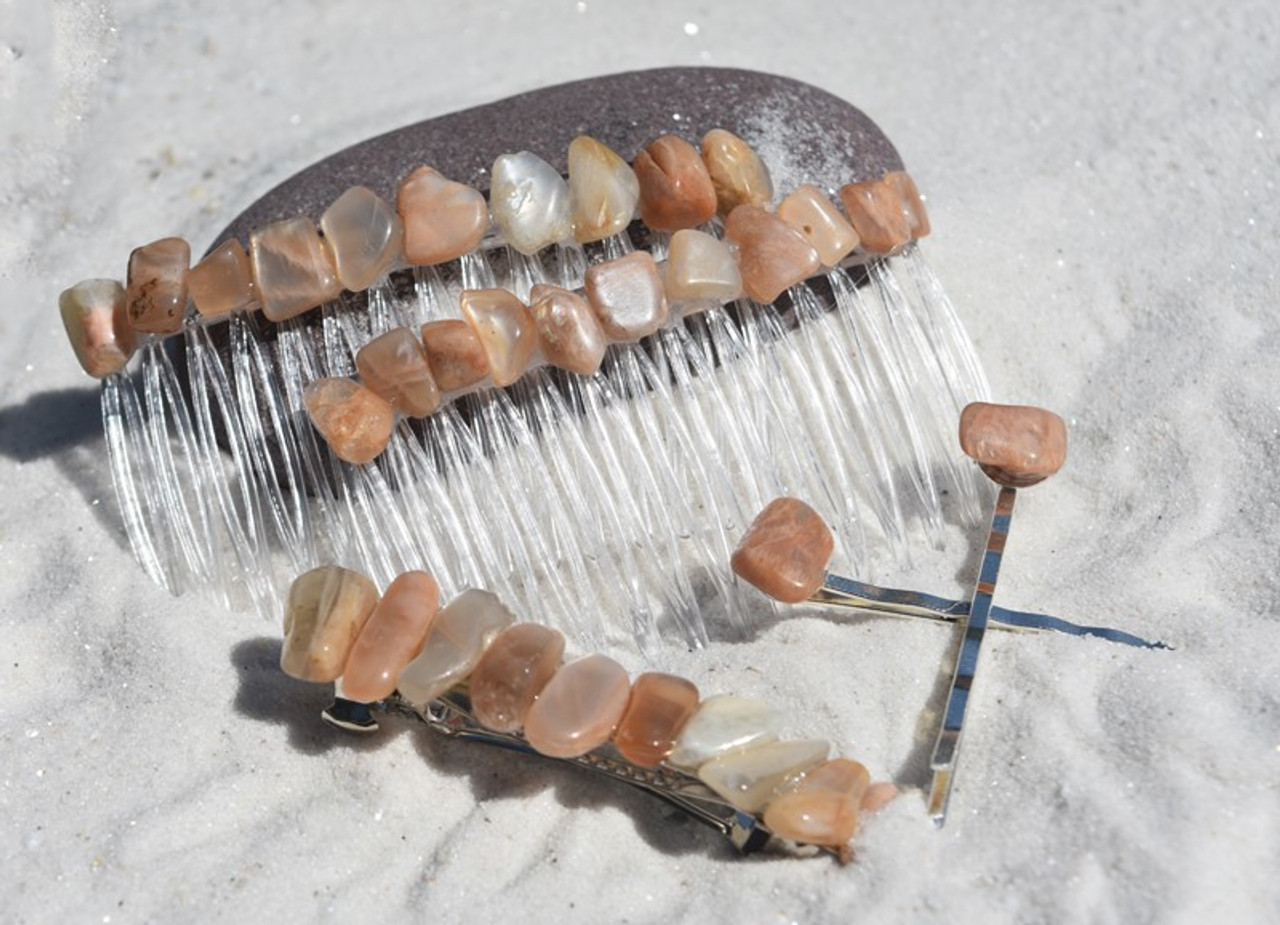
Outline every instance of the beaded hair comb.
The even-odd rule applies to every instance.
[[[861,112],[813,87],[752,72],[671,68],[566,84],[412,126],[355,146],[297,174],[247,209],[191,270],[186,242],[166,238],[133,251],[126,286],[93,279],[64,292],[61,312],[85,369],[102,379],[102,408],[114,480],[135,555],[153,579],[174,591],[211,586],[233,603],[278,614],[289,577],[329,561],[364,571],[381,587],[406,570],[428,569],[448,597],[468,587],[491,588],[529,618],[563,627],[588,649],[628,636],[643,649],[663,630],[696,647],[707,639],[707,616],[742,620],[741,587],[726,564],[752,513],[779,494],[807,497],[835,531],[846,568],[863,575],[875,559],[904,563],[916,538],[940,545],[946,518],[975,524],[984,490],[957,454],[951,434],[960,408],[988,391],[969,341],[915,242],[930,230],[923,205],[894,148]],[[125,369],[136,342],[139,372]]]

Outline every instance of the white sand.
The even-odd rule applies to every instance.
[[[549,921],[1276,922],[1280,916],[1280,695],[1275,478],[1280,461],[1276,260],[1280,259],[1280,6],[1264,1],[1216,5],[1151,0],[1076,11],[1055,3],[979,4],[948,14],[926,1],[857,5],[859,16],[817,3],[787,15],[762,2],[708,10],[675,3],[456,4],[415,14],[397,2],[160,4],[16,1],[0,6],[0,280],[0,478],[8,488],[0,556],[0,921]],[[1060,636],[994,637],[986,654],[949,826],[932,829],[918,793],[902,799],[858,838],[859,864],[736,858],[715,836],[644,797],[551,765],[401,730],[354,745],[317,725],[324,692],[281,678],[272,663],[276,628],[198,597],[170,598],[133,566],[115,511],[92,387],[67,351],[54,306],[58,290],[87,275],[120,276],[130,247],[165,234],[185,234],[197,250],[256,196],[304,165],[351,142],[417,119],[588,74],[674,63],[750,66],[806,79],[862,106],[892,137],[929,198],[936,233],[926,249],[976,340],[999,398],[1057,408],[1073,428],[1069,468],[1020,502],[999,601],[1165,638],[1178,650],[1159,654]],[[939,627],[805,618],[785,620],[753,640],[678,659],[702,688],[771,696],[795,712],[794,731],[829,736],[883,775],[919,786],[948,636]],[[935,591],[960,594],[961,547],[924,564]]]

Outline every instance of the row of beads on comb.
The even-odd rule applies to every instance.
[[[180,238],[165,238],[136,249],[130,257],[126,287],[113,280],[88,279],[61,294],[61,314],[76,355],[88,374],[101,378],[124,369],[139,333],[163,336],[179,331],[188,317],[210,320],[259,307],[271,322],[295,317],[348,291],[363,291],[398,266],[433,266],[459,259],[479,248],[492,220],[500,240],[525,256],[561,242],[603,240],[624,231],[637,211],[650,229],[673,233],[662,274],[648,253],[629,254],[590,269],[583,296],[548,287],[533,296],[530,306],[489,290],[462,300],[464,321],[424,328],[416,350],[401,331],[367,356],[366,366],[384,366],[384,373],[372,375],[403,413],[422,415],[440,403],[440,393],[466,389],[487,378],[501,386],[515,380],[530,362],[542,360],[577,373],[594,372],[608,340],[632,342],[658,329],[668,320],[669,302],[690,310],[747,296],[770,303],[789,286],[854,254],[873,256],[892,253],[930,229],[913,180],[902,171],[840,188],[848,221],[819,188],[801,185],[769,212],[774,187],[764,164],[745,142],[725,130],[712,130],[703,139],[701,152],[676,135],[661,136],[640,153],[632,166],[600,142],[581,135],[569,145],[567,182],[552,166],[529,151],[500,156],[493,166],[489,205],[480,193],[425,166],[412,171],[399,187],[395,209],[364,187],[351,187],[320,218],[319,230],[307,216],[276,222],[251,234],[249,251],[229,239],[189,270],[190,246]],[[696,228],[720,215],[729,244]]]
[[[286,674],[306,681],[327,682],[341,678],[343,697],[372,704],[398,692],[400,699],[420,709],[464,684],[472,714],[484,729],[522,737],[535,752],[568,760],[608,747],[637,768],[692,774],[733,807],[759,817],[773,834],[794,842],[842,849],[856,833],[860,812],[876,810],[897,792],[891,783],[872,784],[865,766],[844,758],[829,759],[826,741],[780,741],[782,714],[768,703],[727,695],[701,699],[694,683],[668,674],[649,672],[631,681],[622,665],[597,653],[562,664],[566,640],[556,629],[520,621],[491,593],[472,588],[440,609],[437,583],[423,571],[406,572],[394,579],[381,597],[368,577],[337,566],[323,566],[300,575],[292,585],[287,603],[281,665]]]

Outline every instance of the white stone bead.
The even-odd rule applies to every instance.
[[[687,229],[676,232],[671,238],[665,280],[667,296],[670,303],[711,302],[722,304],[739,297],[743,290],[742,278],[734,254],[728,245],[708,234],[696,230]]]
[[[487,646],[498,633],[515,622],[515,617],[496,595],[484,590],[468,589],[457,596],[437,614],[420,653],[401,673],[397,681],[398,690],[410,703],[420,707],[439,697],[466,677],[479,661]]]
[[[705,699],[683,730],[668,760],[670,764],[685,768],[696,769],[712,759],[731,751],[775,741],[780,733],[783,723],[783,715],[771,704],[731,695],[720,695]]]
[[[775,790],[789,775],[808,768],[824,760],[829,752],[829,744],[819,739],[794,742],[777,742],[746,748],[723,755],[704,764],[698,771],[699,778],[721,796],[736,807],[751,813],[760,812],[770,800]]]
[[[491,216],[507,243],[522,253],[528,255],[550,245],[572,237],[573,228],[568,185],[558,172],[547,162],[530,151],[499,156],[493,163],[489,204]]]

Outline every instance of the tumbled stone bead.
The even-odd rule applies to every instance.
[[[253,273],[264,315],[271,321],[281,322],[314,308],[336,297],[341,290],[332,259],[310,218],[299,217],[274,223],[252,233],[250,240],[250,254]]]
[[[363,384],[390,403],[395,409],[413,417],[422,417],[433,413],[441,404],[440,392],[429,368],[427,357],[417,337],[406,327],[391,330],[369,341],[356,354],[356,366]]]
[[[508,628],[497,636],[481,658],[470,678],[469,686],[473,713],[482,726],[498,732],[516,732],[520,730],[530,707],[561,664],[564,647],[564,636],[557,631],[540,625],[523,623]]]
[[[124,369],[134,350],[135,334],[127,319],[125,291],[117,281],[104,279],[85,280],[62,292],[59,298],[60,313],[67,335],[77,359],[87,374],[100,379]]]
[[[568,179],[575,237],[583,243],[604,239],[625,229],[632,219],[639,196],[639,183],[631,167],[607,146],[585,135],[580,135],[571,142],[568,151]]]
[[[864,765],[848,759],[834,759],[817,765],[792,781],[769,803],[764,814],[765,826],[777,836],[801,843],[837,847],[847,844],[857,831],[862,802],[869,783],[869,775]]]
[[[488,210],[483,195],[466,185],[449,180],[430,167],[419,167],[400,184],[397,196],[397,210],[403,223],[405,259],[412,265],[433,265],[456,259],[478,247],[488,226]]]
[[[484,346],[471,326],[466,321],[452,319],[425,323],[421,329],[422,342],[431,372],[439,388],[445,393],[473,386],[489,375],[489,363]]]
[[[717,208],[716,191],[699,151],[685,140],[673,135],[664,135],[654,141],[636,157],[633,165],[640,187],[639,210],[643,222],[654,230],[671,231],[693,228],[708,221],[715,216]]]
[[[863,794],[860,805],[860,812],[869,814],[876,813],[882,809],[898,796],[899,791],[896,785],[888,781],[878,781],[870,784]]]
[[[1047,410],[1035,407],[974,402],[963,408],[960,424],[960,440],[963,451],[977,462],[989,478],[1001,485],[1016,488],[1031,486],[1055,474],[1065,462],[1067,445],[1066,427],[1061,417]]]
[[[340,459],[355,464],[368,463],[382,453],[390,438],[394,424],[394,411],[389,403],[371,390],[350,379],[342,378],[326,378],[312,381],[304,389],[303,397],[305,406],[314,425]]]
[[[772,598],[785,603],[798,603],[808,598],[824,583],[827,564],[835,546],[831,532],[816,511],[798,499],[783,497],[770,502],[750,525],[731,557],[731,567],[734,573]]]
[[[489,644],[497,634],[515,622],[515,617],[496,595],[479,589],[467,589],[440,610],[431,626],[421,652],[401,673],[397,682],[398,691],[412,704],[421,706],[439,697],[467,677],[475,667]]]
[[[605,335],[588,301],[576,293],[552,285],[538,284],[530,292],[531,309],[543,354],[549,363],[559,368],[582,375],[592,375],[599,369],[607,346]]]
[[[542,690],[524,718],[524,734],[530,745],[541,754],[562,758],[579,757],[606,743],[626,708],[630,686],[626,670],[615,661],[599,654],[593,654],[575,660],[560,668]]]
[[[698,777],[713,790],[734,806],[747,812],[756,813],[765,807],[776,789],[787,777],[810,767],[825,759],[829,752],[829,743],[818,740],[776,742],[753,746],[723,755],[704,764],[698,770]]]
[[[163,335],[172,334],[181,329],[185,316],[187,297],[187,283],[190,261],[190,247],[184,239],[168,236],[133,250],[129,258],[127,286],[127,307],[129,322],[135,331]]]
[[[721,304],[737,298],[743,293],[743,280],[730,246],[710,235],[697,230],[681,230],[672,235],[669,246],[665,278],[666,295],[671,303],[686,303],[713,302]]]
[[[544,160],[531,152],[524,151],[497,157],[492,168],[489,203],[490,212],[505,241],[521,253],[531,255],[543,248],[573,237],[573,222],[568,185],[558,171]]]
[[[742,139],[723,129],[713,129],[705,135],[702,142],[702,154],[716,193],[719,213],[726,216],[739,206],[745,204],[765,206],[773,199],[773,186],[768,170],[753,149]]]
[[[703,701],[682,731],[673,750],[666,761],[672,765],[695,770],[714,758],[732,751],[775,741],[780,733],[783,723],[782,714],[772,705],[759,701],[731,695],[717,695]]]
[[[819,255],[801,233],[773,214],[758,206],[747,204],[735,208],[726,221],[725,237],[739,248],[739,267],[746,293],[757,302],[771,303],[786,289],[806,279],[820,268]]]
[[[321,217],[320,227],[332,252],[338,278],[343,288],[356,292],[365,290],[380,278],[401,255],[403,250],[403,226],[400,218],[387,202],[363,186],[355,186],[348,189],[333,202]]]
[[[847,184],[840,189],[839,193],[842,204],[860,238],[862,248],[871,254],[884,255],[893,253],[911,240],[910,224],[896,183],[886,178],[878,180]]]
[[[205,319],[219,318],[232,312],[252,309],[258,306],[257,292],[249,259],[239,240],[229,239],[207,255],[190,270],[188,277],[188,294],[198,313]]]
[[[291,584],[286,603],[284,621],[284,641],[281,653],[281,668],[288,675],[305,681],[330,682],[339,677],[355,642],[379,600],[379,594],[372,581],[360,573],[334,565],[317,567],[300,575]]]
[[[654,333],[667,321],[668,307],[660,274],[652,257],[647,252],[637,251],[623,257],[591,266],[585,274],[585,292],[600,324],[606,334],[615,341],[631,341]]]
[[[399,575],[390,584],[359,634],[347,660],[342,676],[343,697],[353,700],[368,703],[384,699],[395,689],[397,679],[404,667],[417,655],[439,607],[439,589],[435,580],[423,571],[409,571]]]
[[[895,171],[886,175],[886,179],[893,183],[897,188],[912,237],[919,238],[928,236],[931,231],[931,226],[925,206],[913,179],[906,171]]]
[[[859,244],[859,237],[854,229],[824,193],[816,187],[807,184],[798,188],[782,200],[777,209],[778,217],[800,232],[817,252],[823,266],[834,267]]]
[[[614,736],[614,747],[626,760],[643,767],[655,767],[670,754],[681,731],[698,706],[699,694],[695,685],[688,680],[664,673],[650,672],[639,676],[632,687],[630,699]]]
[[[473,328],[485,352],[491,377],[498,386],[506,386],[515,382],[523,373],[538,343],[537,331],[532,317],[523,302],[509,291],[502,289],[463,290],[460,299],[461,310]]]

